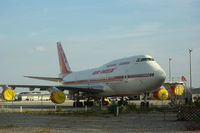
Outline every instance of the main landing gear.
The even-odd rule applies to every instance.
[[[127,105],[128,103],[126,98],[122,97],[121,98],[119,102],[118,100],[118,105]]]
[[[73,94],[74,102],[73,103],[73,107],[83,107],[83,102],[80,102],[80,99],[79,92],[77,92]]]
[[[149,108],[149,102],[147,100],[148,93],[144,93],[144,99],[143,97],[144,101],[145,102],[141,102],[140,107],[143,108]]]
[[[93,106],[94,102],[89,100],[91,99],[88,97],[87,101],[84,101],[84,106],[91,107]]]
[[[78,101],[80,100],[75,100],[77,101],[73,102],[73,107],[83,107],[83,102]]]
[[[85,100],[84,103],[80,101],[80,97],[79,92],[75,93],[74,94],[74,98],[73,107],[81,107],[85,106],[89,107],[93,106],[93,102],[92,100],[91,102],[89,97],[86,102]]]
[[[75,100],[77,101],[73,102],[73,107],[84,107],[82,106],[92,107],[94,103],[92,102],[94,101],[84,101],[84,103],[79,101],[80,100]]]

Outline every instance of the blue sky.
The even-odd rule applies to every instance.
[[[50,82],[46,82],[23,78],[24,75],[47,76],[56,76],[59,72],[56,45],[56,41],[61,41],[73,71],[97,67],[114,59],[141,54],[148,54],[154,57],[157,62],[162,66],[168,75],[168,58],[172,57],[172,77],[179,77],[183,75],[189,80],[189,56],[188,49],[193,48],[192,57],[193,87],[200,87],[200,21],[200,0],[107,0],[26,0],[0,0],[0,84],[46,84]]]

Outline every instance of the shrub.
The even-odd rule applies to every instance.
[[[194,97],[194,104],[196,107],[200,107],[200,97],[199,96],[195,96],[197,97]]]
[[[170,107],[176,107],[177,104],[177,100],[175,98],[171,98],[169,104]]]
[[[109,113],[113,113],[116,114],[117,112],[117,105],[119,108],[119,112],[120,114],[123,110],[123,106],[121,105],[116,104],[118,103],[112,102],[108,107],[108,111]]]
[[[127,104],[126,109],[126,111],[131,112],[131,111],[135,111],[136,109],[136,104],[134,103],[129,103],[131,104]]]
[[[62,112],[62,106],[61,108],[60,106],[56,108],[56,112]]]

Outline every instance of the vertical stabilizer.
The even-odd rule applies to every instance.
[[[61,74],[67,74],[72,73],[71,69],[68,62],[62,47],[61,44],[61,42],[57,42],[58,57],[59,58],[60,70]]]

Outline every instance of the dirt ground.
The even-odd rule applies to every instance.
[[[58,133],[80,133],[78,132],[84,133],[88,133],[92,132],[99,133],[106,132],[110,133],[139,132],[185,132],[189,130],[193,131],[193,126],[195,126],[196,122],[176,121],[176,114],[170,113],[165,114],[156,112],[157,113],[140,114],[136,113],[128,114],[120,114],[119,117],[116,117],[111,114],[107,114],[103,116],[80,116],[72,115],[38,114],[31,114],[9,113],[0,113],[0,133]]]

